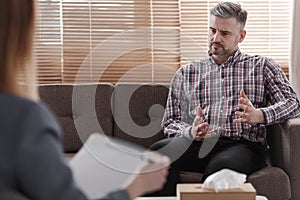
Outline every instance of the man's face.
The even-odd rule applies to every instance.
[[[229,57],[230,56],[238,49],[238,43],[243,41],[244,38],[246,33],[244,30],[241,30],[240,25],[234,17],[229,18],[225,19],[211,15],[210,18],[209,33],[208,38],[210,53],[215,56],[225,57]]]

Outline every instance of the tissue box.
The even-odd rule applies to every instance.
[[[213,190],[204,189],[202,188],[202,184],[177,184],[177,199],[180,200],[201,200],[199,199],[208,200],[255,200],[256,198],[256,191],[252,185],[251,183],[245,183],[240,187],[235,189],[221,190],[217,192]]]

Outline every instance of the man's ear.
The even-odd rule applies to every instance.
[[[246,31],[245,30],[241,30],[240,32],[240,36],[239,43],[243,41],[246,35]]]

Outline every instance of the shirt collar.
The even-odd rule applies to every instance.
[[[240,49],[237,49],[237,50],[234,54],[230,56],[224,64],[228,64],[238,60],[241,55],[241,53]],[[208,59],[213,63],[216,64],[213,59],[212,59],[210,55],[208,55]]]
[[[237,50],[233,55],[229,57],[225,63],[231,63],[238,60],[241,54],[241,53],[240,49],[237,49]]]

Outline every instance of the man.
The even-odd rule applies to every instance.
[[[299,101],[293,89],[278,64],[269,58],[244,54],[239,49],[238,44],[244,40],[246,33],[244,29],[247,18],[247,13],[239,4],[228,2],[223,2],[211,9],[210,14],[208,39],[209,49],[207,57],[188,64],[177,71],[172,81],[166,106],[165,114],[163,120],[163,131],[170,137],[152,145],[151,149],[160,151],[169,156],[173,161],[168,181],[164,189],[160,194],[175,195],[176,185],[179,181],[178,171],[193,171],[203,173],[202,183],[210,175],[224,168],[228,168],[248,175],[260,169],[266,165],[265,157],[266,139],[266,126],[285,121],[287,119],[300,116]]]

